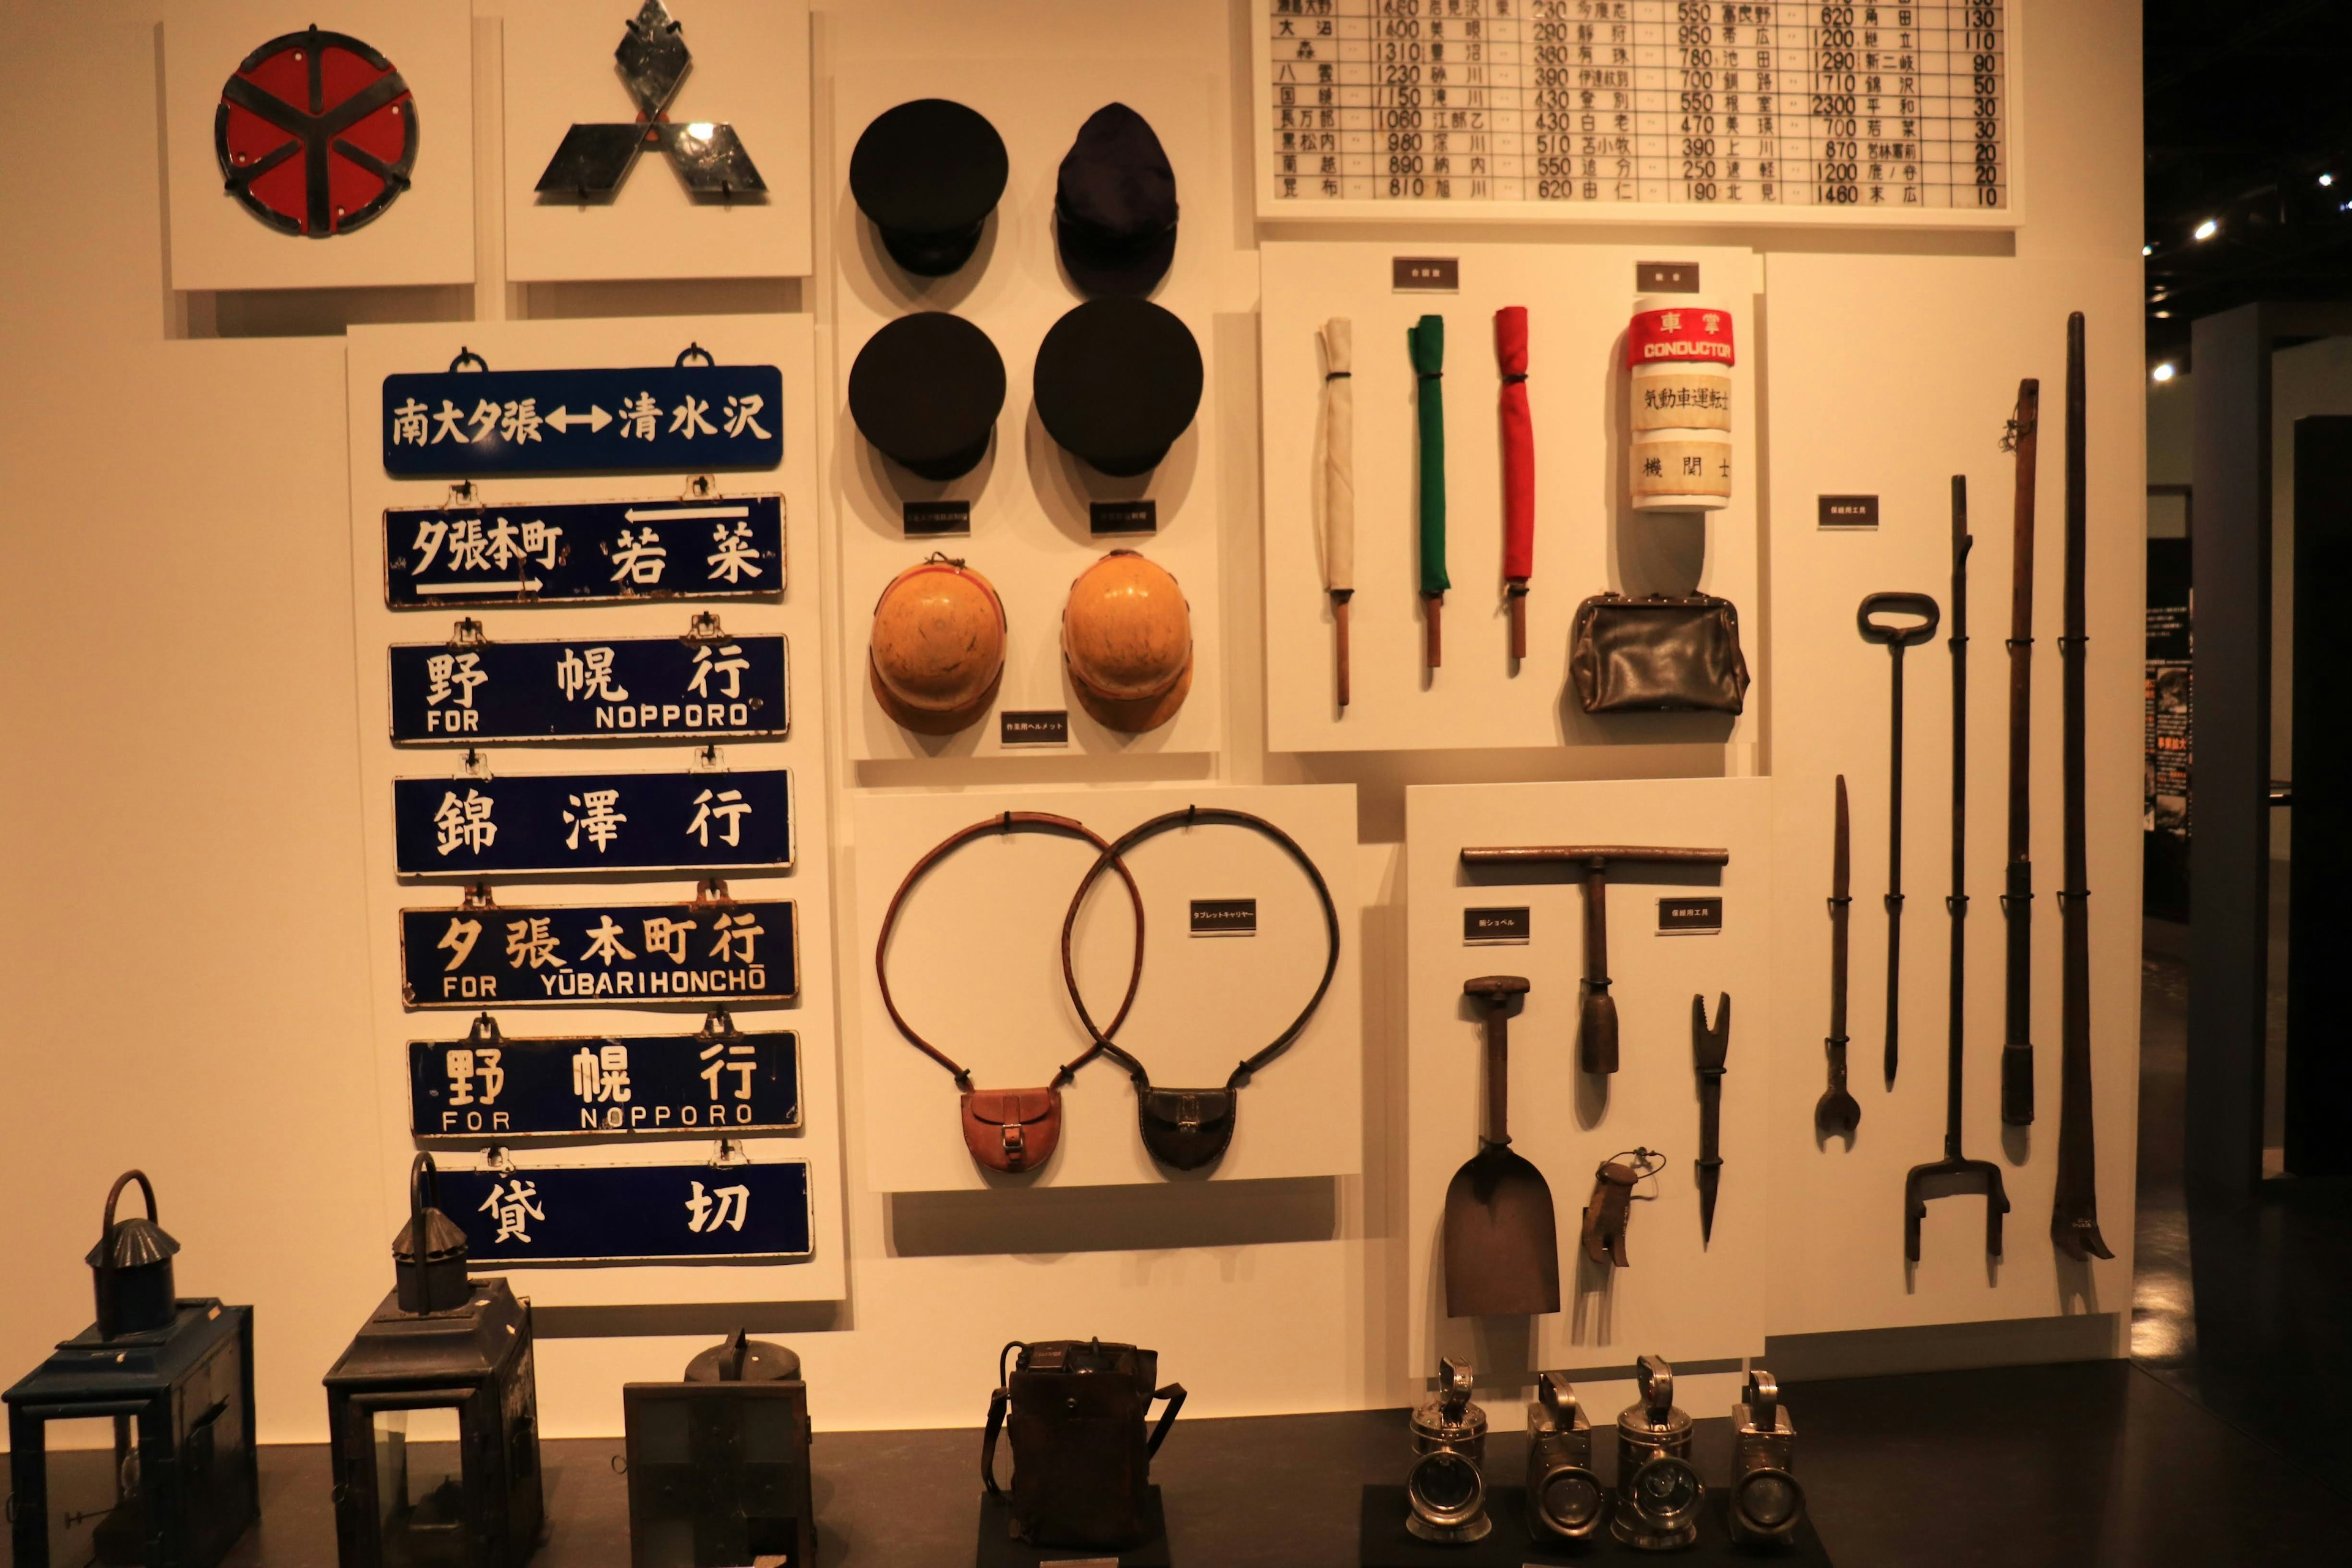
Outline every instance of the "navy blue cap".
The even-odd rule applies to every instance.
[[[1095,295],[1147,295],[1168,269],[1175,249],[1179,212],[1174,174],[1160,142],[1148,121],[1128,106],[1114,101],[1088,117],[1059,167],[1055,204],[1057,246],[1065,269],[1081,290]]]

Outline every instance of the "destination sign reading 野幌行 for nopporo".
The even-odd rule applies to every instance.
[[[789,730],[787,651],[782,637],[730,637],[715,630],[715,620],[700,618],[713,629],[684,637],[512,642],[485,640],[476,623],[461,623],[458,635],[444,644],[394,644],[389,650],[392,739],[396,742],[449,742],[651,738],[736,739],[782,736]]]
[[[394,779],[394,784],[395,868],[402,875],[458,875],[627,870],[683,870],[789,868],[794,858],[791,771],[779,769],[730,772],[624,773]]]
[[[663,500],[391,508],[384,514],[385,601],[392,609],[751,597],[782,594],[787,584],[783,503],[781,495],[691,495]]]
[[[473,902],[456,907],[401,910],[403,1000],[414,1009],[534,1006],[787,1002],[798,994],[795,904],[791,900],[708,900],[683,903],[507,906]]]
[[[412,1134],[419,1139],[516,1139],[638,1134],[783,1133],[800,1130],[798,1038],[796,1032],[738,1032],[721,1011],[702,1031],[692,1035],[512,1037],[503,1035],[486,1013],[462,1040],[409,1042]]]

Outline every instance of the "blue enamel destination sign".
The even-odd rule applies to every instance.
[[[391,738],[396,742],[678,738],[716,740],[782,736],[788,729],[787,650],[783,637],[709,636],[515,642],[481,640],[478,626],[461,623],[459,635],[446,644],[390,647]]]
[[[385,599],[392,609],[776,595],[787,585],[782,497],[770,494],[641,500],[395,508],[384,511]]]
[[[438,1206],[464,1230],[474,1266],[663,1261],[779,1261],[807,1258],[812,1253],[813,1207],[807,1163],[785,1161],[761,1163],[468,1170],[443,1168],[437,1173]]]
[[[470,905],[401,910],[403,994],[406,1005],[420,1009],[790,1001],[798,994],[796,908],[792,900],[707,900],[673,904],[608,903],[551,906]]]
[[[475,371],[391,374],[382,382],[381,433],[383,468],[393,476],[415,476],[774,468],[782,461],[782,374],[774,365],[680,364],[668,366],[575,370]]]
[[[493,778],[404,778],[394,781],[396,870],[404,876],[789,868],[794,856],[790,770],[753,771],[508,775]]]
[[[800,1128],[798,1037],[794,1031],[739,1033],[729,1025],[686,1036],[617,1036],[515,1038],[504,1037],[486,1015],[465,1039],[450,1042],[411,1041],[408,1048],[413,1133],[417,1139],[466,1138],[515,1139],[635,1134],[791,1132]]]

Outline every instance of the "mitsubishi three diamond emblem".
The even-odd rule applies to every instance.
[[[615,54],[625,82],[639,110],[635,121],[622,123],[576,123],[571,126],[535,188],[544,199],[609,199],[619,190],[639,153],[648,143],[658,145],[690,192],[701,195],[764,197],[766,186],[730,124],[707,121],[672,122],[665,113],[692,63],[679,24],[671,18],[662,0],[646,0],[636,16],[629,21]]]

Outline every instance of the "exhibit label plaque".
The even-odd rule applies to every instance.
[[[785,1002],[797,995],[797,930],[793,900],[714,900],[684,903],[531,906],[474,905],[401,910],[403,995],[407,1006],[424,1009],[700,1002]]]
[[[768,1163],[471,1170],[441,1168],[437,1173],[438,1206],[466,1232],[469,1257],[478,1267],[559,1263],[697,1261],[781,1261],[811,1256],[813,1209],[807,1163],[791,1161]]]
[[[689,637],[523,642],[487,641],[462,630],[447,644],[394,645],[390,648],[391,736],[395,742],[449,742],[642,738],[725,739],[781,737],[789,727],[786,639],[698,633]]]
[[[743,598],[781,594],[786,584],[782,497],[751,496],[492,506],[447,506],[386,509],[384,515],[385,600],[390,608],[622,602],[674,598]]]
[[[755,771],[506,775],[501,777],[406,778],[394,780],[395,868],[404,876],[789,868],[794,859],[791,771]]]
[[[409,1042],[412,1134],[417,1138],[527,1138],[615,1134],[792,1132],[801,1128],[798,1036],[793,1031],[740,1033],[726,1027],[687,1036],[509,1038],[479,1023],[466,1039],[449,1042]]]

